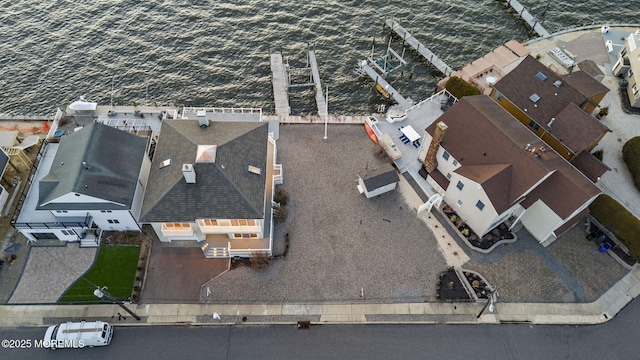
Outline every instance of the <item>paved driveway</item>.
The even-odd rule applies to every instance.
[[[200,290],[202,285],[227,269],[229,260],[225,259],[206,259],[199,247],[165,246],[149,231],[148,235],[152,242],[152,246],[147,273],[141,296],[141,303],[145,304],[154,303],[199,303]]]

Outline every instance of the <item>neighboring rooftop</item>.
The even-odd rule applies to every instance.
[[[94,122],[79,130],[62,137],[53,161],[47,175],[39,181],[38,209],[47,210],[89,209],[130,209],[141,169],[147,143],[147,139],[124,132],[99,123]],[[98,202],[88,203],[81,203],[65,200],[64,196],[72,193],[84,195],[95,198]],[[104,203],[99,199],[111,201],[111,205]]]
[[[544,182],[545,186],[526,196],[528,200],[542,199],[559,214],[565,214],[567,209],[575,209],[600,192],[592,182],[538,138],[523,125],[487,96],[472,96],[463,98],[438,119],[448,125],[448,129],[441,144],[462,166],[455,171],[481,184],[499,214],[521,199],[524,194],[541,180],[553,172],[558,172],[558,176],[549,176]],[[427,128],[427,132],[433,134],[435,123]],[[555,198],[563,199],[558,203]]]
[[[580,106],[588,99],[572,87],[564,83],[560,77],[533,57],[529,55],[522,60],[520,64],[495,84],[494,88],[507,98],[516,106],[524,111],[540,125],[546,124],[571,102]]]
[[[565,74],[560,77],[561,79],[580,93],[588,98],[592,98],[598,96],[602,96],[608,92],[609,92],[609,88],[604,85],[587,72],[583,71],[575,71],[569,74]]]
[[[540,125],[560,141],[574,153],[578,155],[582,150],[591,148],[608,132],[608,128],[592,116],[586,113],[574,103],[570,103],[556,115],[554,120]]]

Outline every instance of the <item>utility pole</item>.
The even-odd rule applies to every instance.
[[[96,290],[94,290],[94,295],[99,298],[101,299],[104,297],[108,300],[116,304],[122,308],[137,320],[140,321],[140,317],[132,311],[127,307],[125,306],[123,302],[118,300],[113,297],[106,291],[107,287],[103,286],[102,288],[96,288]]]
[[[325,141],[328,137],[327,136],[327,131],[328,113],[328,85],[326,86],[325,103],[326,108],[325,121],[324,137]]]

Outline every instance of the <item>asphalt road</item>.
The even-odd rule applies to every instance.
[[[111,345],[106,347],[62,350],[0,348],[0,359],[150,359],[338,359],[343,358],[366,359],[558,359],[636,359],[640,351],[640,344],[637,340],[640,321],[640,302],[635,301],[608,323],[595,326],[536,326],[524,324],[494,325],[316,325],[307,330],[299,330],[293,325],[253,326],[249,325],[200,327],[166,326],[146,327],[116,327]],[[42,337],[45,328],[2,328],[0,332],[0,339],[36,340]]]

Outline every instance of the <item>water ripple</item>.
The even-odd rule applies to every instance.
[[[281,50],[292,64],[304,65],[308,47],[316,49],[323,84],[329,85],[330,111],[339,114],[371,112],[378,99],[369,82],[355,78],[351,70],[370,52],[372,41],[382,50],[388,40],[381,30],[385,17],[392,16],[456,69],[510,39],[524,40],[529,36],[523,25],[497,1],[493,0],[322,1],[302,1],[247,0],[221,1],[152,0],[143,2],[131,0],[31,1],[0,0],[0,90],[3,95],[0,105],[0,114],[49,114],[82,95],[104,104],[110,102],[112,80],[114,100],[117,104],[143,103],[230,106],[261,106],[267,111],[273,111],[268,52]],[[568,0],[559,0],[549,5],[544,25],[551,31],[598,22],[635,22],[640,16],[640,8],[608,0],[586,0],[578,3]],[[406,52],[411,65],[405,72],[390,79],[401,92],[415,99],[424,98],[432,92],[440,75],[413,53]],[[315,112],[315,106],[310,91],[293,94],[295,112]],[[542,14],[546,2],[522,0],[534,14]]]

